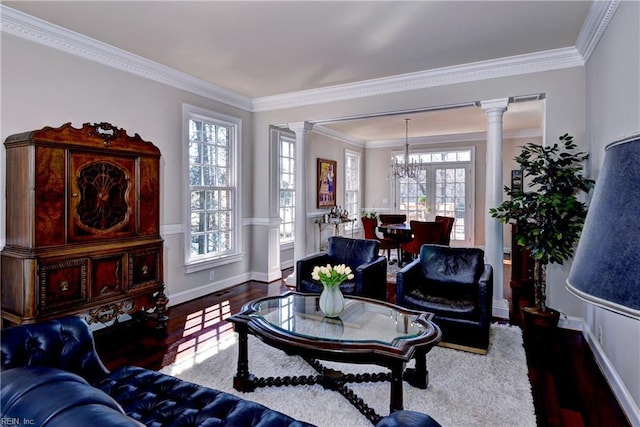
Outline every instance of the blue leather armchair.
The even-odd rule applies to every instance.
[[[387,266],[386,257],[379,255],[380,243],[375,240],[346,238],[337,236],[329,237],[327,252],[312,255],[297,261],[296,268],[296,290],[300,292],[313,293],[320,293],[323,288],[319,282],[312,280],[311,274],[315,266],[344,264],[350,267],[355,276],[353,280],[342,282],[341,287],[342,293],[346,295],[356,295],[386,301]]]
[[[484,252],[480,249],[451,247],[439,245],[426,244],[421,247],[419,258],[410,263],[397,273],[396,294],[396,303],[404,307],[434,313],[433,321],[442,329],[442,338],[441,345],[459,348],[482,354],[486,353],[489,345],[489,335],[492,312],[493,274],[492,266],[484,263]]]

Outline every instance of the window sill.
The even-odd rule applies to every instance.
[[[244,257],[244,253],[235,253],[233,254],[225,255],[214,258],[189,262],[184,266],[186,274],[192,273],[209,269],[220,266],[242,261]]]

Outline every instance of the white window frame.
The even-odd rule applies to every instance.
[[[355,220],[355,222],[347,223],[345,225],[345,230],[358,229],[360,228],[360,220],[359,222],[362,202],[362,188],[361,153],[348,149],[344,149],[344,155],[343,180],[344,184],[343,203],[343,207],[349,214],[349,218]],[[356,157],[356,169],[355,174],[357,178],[356,189],[350,189],[347,180],[348,173],[347,170],[349,163],[347,159],[349,157]],[[348,193],[355,193],[356,197],[356,205],[354,209],[347,204]]]
[[[295,134],[284,132],[280,130],[278,133],[278,139],[277,143],[278,149],[278,206],[278,213],[279,211],[281,221],[279,229],[279,237],[281,245],[292,245],[295,239],[295,191],[296,193],[295,167],[293,171],[293,186],[294,184],[293,192],[292,205],[294,217],[293,222],[289,222],[293,229],[293,233],[291,238],[282,238],[282,227],[287,224],[281,214],[282,210],[282,206],[280,204],[281,196],[280,192],[282,191],[280,184],[282,181],[282,161],[283,157],[281,152],[282,142],[284,140],[292,144],[293,150],[292,158],[294,163],[298,161],[295,156],[296,142]]]
[[[209,269],[218,266],[240,261],[243,257],[241,242],[242,238],[241,203],[242,198],[239,168],[241,155],[242,127],[242,119],[188,104],[183,104],[182,151],[183,157],[184,197],[184,214],[183,218],[184,238],[184,252],[185,272],[189,273]],[[189,159],[189,124],[191,119],[207,121],[230,127],[230,133],[231,145],[229,154],[230,166],[229,183],[234,193],[232,204],[231,227],[232,233],[230,249],[222,253],[194,256],[191,252],[191,202],[190,198],[191,190],[189,175],[190,168]]]

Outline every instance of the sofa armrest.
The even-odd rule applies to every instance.
[[[144,425],[126,415],[120,406],[112,397],[92,386],[79,376],[66,371],[48,367],[21,367],[3,371],[1,375],[1,417],[5,420],[27,420],[26,424],[59,427],[98,425],[106,427],[140,427]]]
[[[404,303],[404,298],[406,294],[411,292],[420,283],[424,280],[424,277],[421,264],[419,259],[415,259],[410,263],[406,265],[397,273],[396,280],[396,304],[402,306]]]
[[[308,280],[311,278],[311,274],[315,266],[322,266],[330,263],[330,259],[327,253],[321,253],[308,256],[297,261],[296,266],[296,291],[304,291],[302,284],[302,280]]]
[[[20,367],[51,367],[71,372],[81,376],[90,382],[105,376],[108,372],[95,350],[95,346],[92,334],[83,318],[72,316],[53,320],[10,327],[2,330],[2,338],[0,345],[1,363],[0,367],[2,371]]]

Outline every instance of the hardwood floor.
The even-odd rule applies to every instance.
[[[525,337],[525,347],[533,396],[539,426],[598,427],[624,427],[630,425],[594,360],[593,354],[580,333],[574,331],[560,330],[555,335],[546,337]],[[234,333],[232,325],[223,319],[238,311],[246,301],[289,289],[284,284],[249,282],[182,304],[171,307],[169,313],[168,333],[166,337],[153,337],[146,331],[141,332],[130,323],[125,323],[107,330],[100,330],[95,333],[97,350],[106,366],[112,370],[124,365],[136,365],[156,370],[199,351],[204,351],[223,336]],[[514,414],[514,427],[518,426],[517,418]],[[388,294],[392,296],[393,290],[391,285]]]

